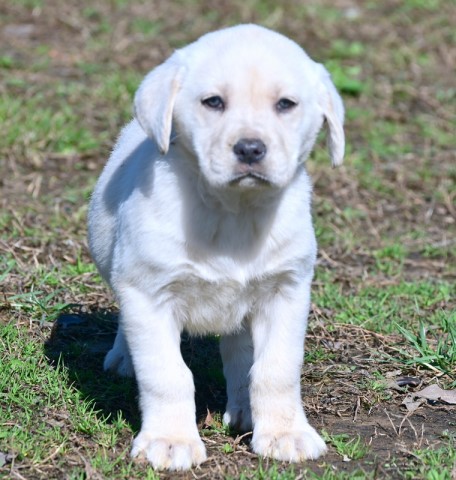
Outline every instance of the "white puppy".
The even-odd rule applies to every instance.
[[[125,127],[94,191],[89,214],[89,239],[92,255],[104,279],[111,285],[120,304],[120,323],[114,346],[105,359],[105,368],[123,375],[137,375],[143,426],[133,444],[132,456],[144,455],[156,468],[187,469],[206,460],[205,448],[196,429],[193,378],[180,353],[180,332],[221,334],[220,344],[228,395],[224,422],[243,430],[253,429],[252,448],[257,454],[291,462],[316,458],[326,451],[325,443],[307,421],[301,402],[300,377],[316,247],[311,218],[311,185],[303,165],[325,120],[329,126],[328,143],[333,166],[344,160],[343,105],[325,68],[311,60],[298,45],[281,35],[256,25],[242,25],[208,34],[177,52],[146,76],[135,97],[135,120]]]

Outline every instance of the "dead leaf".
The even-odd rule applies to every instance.
[[[204,421],[204,425],[205,427],[209,427],[213,426],[214,422],[214,420],[209,409],[207,409],[207,413],[206,417]]]
[[[11,463],[14,459],[15,457],[16,456],[9,453],[5,453],[0,451],[0,468],[5,466],[6,464]]]
[[[412,413],[418,409],[422,404],[426,403],[426,401],[424,398],[420,398],[416,401],[415,398],[413,394],[408,394],[405,398],[402,403],[410,413]]]
[[[426,387],[419,392],[412,393],[416,397],[422,398],[433,401],[441,401],[450,404],[456,404],[456,389],[452,390],[445,390],[436,384]]]
[[[324,346],[332,351],[338,351],[344,348],[344,343],[340,341],[332,341],[323,339],[322,342]]]
[[[436,384],[434,384],[424,388],[423,390],[409,394],[406,397],[402,403],[407,409],[409,412],[413,412],[427,401],[436,402],[438,401],[450,404],[456,404],[456,390],[445,390],[440,387]]]

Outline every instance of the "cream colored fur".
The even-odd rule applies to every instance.
[[[243,430],[253,429],[252,449],[258,454],[292,462],[316,458],[327,450],[323,441],[307,421],[301,402],[300,377],[316,248],[311,218],[311,185],[303,165],[325,120],[328,126],[328,144],[333,165],[341,164],[344,150],[343,105],[325,68],[311,60],[297,44],[277,33],[255,25],[241,25],[205,35],[196,42],[180,50],[146,76],[135,97],[135,119],[125,127],[95,189],[89,211],[89,244],[99,271],[113,289],[120,305],[120,321],[116,341],[105,361],[105,368],[123,375],[137,375],[143,426],[133,444],[132,456],[144,455],[156,468],[186,469],[205,461],[206,453],[195,423],[194,387],[191,373],[180,356],[180,335],[183,330],[196,334],[220,334],[228,399],[224,421]],[[267,150],[260,162],[242,162],[232,148],[244,138],[261,140]],[[223,110],[208,106],[204,101],[212,97],[223,99]],[[282,109],[282,98],[294,104]]]

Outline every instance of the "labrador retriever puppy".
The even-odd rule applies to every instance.
[[[194,380],[180,353],[180,333],[221,335],[220,346],[228,397],[224,421],[238,430],[253,430],[252,449],[260,455],[293,462],[317,458],[326,451],[325,443],[306,419],[300,396],[300,379],[312,279],[317,248],[311,219],[311,186],[304,164],[325,120],[327,125],[329,151],[334,167],[342,163],[344,151],[343,104],[324,66],[314,62],[296,43],[279,34],[257,25],[240,25],[204,35],[199,40],[179,50],[145,77],[134,98],[135,118],[123,130],[111,156],[96,185],[89,211],[89,242],[92,255],[103,278],[110,284],[120,305],[120,321],[114,345],[106,357],[104,367],[121,375],[136,375],[142,419],[141,431],[133,442],[132,457],[143,456],[156,468],[178,470],[202,463],[207,457],[195,423]]]

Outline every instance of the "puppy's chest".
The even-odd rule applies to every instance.
[[[245,283],[230,279],[215,281],[209,281],[190,274],[184,278],[175,280],[167,288],[176,318],[185,330],[195,334],[214,333],[229,333],[239,329],[244,319],[254,312],[265,300],[274,296],[283,280],[281,275],[275,275],[254,279]]]

